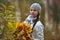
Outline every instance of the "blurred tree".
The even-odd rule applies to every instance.
[[[60,28],[59,24],[60,26],[60,4],[59,6],[60,2],[59,4],[60,1],[58,0],[46,0],[47,4],[47,10],[48,10],[45,16],[47,16],[44,18],[48,18],[46,20],[46,24],[44,25],[46,25],[45,29],[46,27],[45,32],[46,30],[45,35],[45,40],[60,40],[59,36],[60,37],[59,29],[60,31],[59,26]],[[47,31],[47,35],[46,33]],[[49,37],[48,38],[48,36],[49,36]]]
[[[10,2],[8,2],[4,4],[3,2],[2,3],[0,3],[0,40],[13,40],[13,36],[12,35],[14,31],[14,29],[16,24],[15,23],[16,23],[16,18],[15,18],[15,6],[14,5],[11,5],[11,3]],[[10,24],[12,24],[11,26]],[[8,25],[10,25],[9,27]],[[8,0],[7,0],[8,1]],[[9,22],[10,22],[10,23]],[[9,24],[8,23],[9,23]]]

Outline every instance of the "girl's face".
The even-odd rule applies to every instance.
[[[36,17],[38,15],[38,11],[36,9],[32,8],[31,10],[30,8],[30,14],[32,17]]]

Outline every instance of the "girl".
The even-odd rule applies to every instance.
[[[33,40],[44,40],[44,35],[43,30],[43,26],[39,19],[39,17],[41,10],[41,6],[37,3],[33,3],[30,7],[30,15],[26,18],[24,22],[31,25],[33,31],[32,34]]]

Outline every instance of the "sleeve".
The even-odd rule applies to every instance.
[[[30,14],[25,20],[24,22],[28,24],[30,24],[32,19],[33,19]]]
[[[43,29],[44,31],[43,25],[37,25],[36,28],[37,26],[36,30],[36,34],[37,38],[32,39],[34,40],[44,40],[44,34]]]
[[[25,20],[24,22],[28,24],[30,21],[30,16],[28,16]]]

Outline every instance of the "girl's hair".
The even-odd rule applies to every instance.
[[[37,22],[38,20],[39,22],[39,11],[38,13],[37,18],[38,19],[34,20],[34,24],[32,30]]]
[[[39,11],[37,17],[36,21],[40,20],[39,19],[39,14],[40,16]]]

